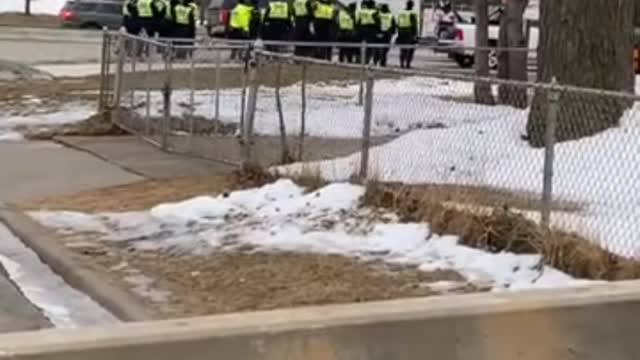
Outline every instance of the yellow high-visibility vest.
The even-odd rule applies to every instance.
[[[380,26],[381,30],[386,32],[387,31],[391,29],[393,22],[393,15],[390,13],[381,13],[379,14],[380,20]]]
[[[375,23],[375,15],[377,11],[374,9],[363,9],[358,12],[359,21],[361,25],[374,25]]]
[[[293,6],[294,4],[294,15],[298,17],[304,16],[308,16],[308,7],[307,9],[308,0],[295,0]]]
[[[251,19],[253,12],[253,7],[245,4],[237,4],[234,8],[231,13],[230,22],[230,27],[234,29],[239,29],[249,33],[250,27]]]
[[[350,31],[354,30],[354,21],[351,15],[347,12],[343,10],[342,9],[339,13],[338,24],[339,22],[339,29],[343,31]]]
[[[411,19],[414,14],[413,12],[407,10],[403,10],[398,16],[398,27],[402,29],[412,28],[412,23]]]
[[[321,2],[318,2],[315,9],[314,13],[314,17],[318,19],[332,20],[334,11],[334,6],[331,4],[326,4]]]
[[[138,0],[137,5],[138,10],[138,14],[140,18],[150,18],[153,16],[152,5],[153,0]]]
[[[285,1],[270,1],[269,4],[269,19],[287,19],[289,16],[289,12],[288,3]]]
[[[177,24],[182,25],[189,25],[190,21],[190,16],[192,12],[192,8],[191,7],[186,5],[178,4],[175,8],[175,20]]]

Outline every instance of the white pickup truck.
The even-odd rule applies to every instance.
[[[476,26],[473,18],[466,22],[455,24],[454,39],[446,41],[441,41],[441,44],[447,45],[452,47],[448,51],[450,57],[457,62],[460,67],[468,68],[474,65],[474,52],[473,48],[477,46],[475,36]],[[528,38],[528,48],[533,50],[537,49],[539,41],[539,32],[537,14],[537,10],[535,13],[528,11],[524,15],[525,34]],[[488,35],[490,48],[498,46],[499,30],[499,12],[495,11],[489,14],[489,27]],[[497,55],[496,51],[490,51],[489,56],[489,68],[496,69],[498,65]],[[536,54],[535,51],[530,51],[529,57],[535,59]]]

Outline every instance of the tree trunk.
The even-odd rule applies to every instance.
[[[507,0],[505,10],[501,17],[499,37],[499,42],[498,46],[502,48],[527,48],[528,46],[524,32],[524,23],[523,18],[524,12],[528,4],[528,0]],[[523,81],[527,81],[527,59],[528,55],[526,51],[516,50],[518,51],[499,51],[498,56],[499,62],[498,77],[502,79],[507,79]],[[509,105],[520,108],[526,108],[528,104],[526,88],[521,86],[501,85],[499,88],[499,97],[500,103]]]
[[[475,0],[476,33],[475,34],[477,47],[489,47],[488,34],[488,0]],[[491,84],[486,82],[476,82],[474,85],[474,95],[476,103],[482,104],[493,105],[496,103],[492,93]],[[475,53],[475,72],[478,77],[489,77],[489,50],[477,50]]]
[[[31,15],[31,0],[25,0],[25,15]]]
[[[549,82],[555,77],[560,84],[620,91],[632,92],[635,80],[632,61],[634,4],[636,0],[542,0],[541,6],[540,45],[538,51],[538,79],[543,82]],[[571,140],[589,136],[618,125],[620,117],[630,102],[608,97],[564,92],[560,97],[556,141]],[[532,146],[543,146],[547,108],[547,97],[545,92],[539,91],[535,95],[527,126],[528,137]]]

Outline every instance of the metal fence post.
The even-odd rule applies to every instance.
[[[151,116],[151,86],[153,76],[152,72],[153,68],[153,60],[151,56],[147,56],[147,72],[145,78],[146,86],[145,109],[145,127],[144,131],[146,136],[150,136],[151,132],[150,126]],[[139,53],[135,56],[142,55],[142,49],[144,48],[144,44],[138,49]],[[154,128],[154,134],[156,131]]]
[[[121,99],[123,87],[124,77],[125,50],[125,43],[126,39],[123,33],[119,33],[118,38],[117,48],[118,54],[117,65],[115,77],[115,84],[114,104],[113,104],[115,108],[119,108],[121,103]]]
[[[100,79],[99,98],[98,107],[98,113],[100,113],[104,110],[106,106],[106,102],[107,80],[108,73],[107,68],[109,66],[108,61],[108,55],[107,53],[111,51],[110,46],[110,39],[108,30],[105,26],[103,29],[102,40],[101,58]]]
[[[195,61],[194,57],[195,51],[195,45],[191,45],[192,47],[190,53],[190,65],[189,88],[189,145],[190,151],[193,151],[193,138],[195,130],[195,121],[194,117],[195,113],[195,94],[196,84]]]
[[[221,49],[216,50],[216,62],[215,67],[216,65],[215,74],[215,113],[214,117],[216,130],[218,130],[218,126],[220,113],[220,90],[221,72],[222,58]]]
[[[300,132],[298,142],[298,160],[303,160],[304,150],[304,140],[306,129],[306,95],[307,67],[305,63],[302,63],[301,76],[301,103],[300,126]]]
[[[130,100],[130,105],[132,109],[135,108],[135,93],[136,85],[138,82],[136,78],[137,77],[136,72],[137,58],[138,60],[137,54],[137,50],[139,46],[139,39],[135,38],[127,40],[133,45],[126,50],[131,51],[130,58],[131,56],[131,73],[130,75],[132,79],[132,84],[134,84],[131,89]]]
[[[359,178],[362,181],[366,180],[368,175],[369,153],[372,116],[374,79],[371,73],[367,72],[364,106],[364,112],[363,131],[361,149],[361,158]]]
[[[247,103],[246,118],[244,122],[243,135],[243,143],[244,149],[242,163],[245,168],[253,163],[253,153],[252,149],[253,143],[253,131],[255,116],[258,95],[259,85],[258,70],[259,72],[259,65],[257,55],[254,61],[250,62],[248,75],[249,79],[249,91]]]
[[[241,104],[240,123],[240,127],[244,132],[245,126],[245,113],[247,86],[247,80],[249,69],[250,56],[251,50],[250,44],[245,51],[244,56],[244,68],[242,76]]]
[[[552,86],[547,95],[548,106],[544,138],[545,148],[544,159],[543,184],[540,225],[545,228],[549,229],[553,197],[553,176],[554,156],[558,110],[559,104],[560,92],[557,86],[557,80],[554,78],[552,82]]]
[[[361,44],[360,51],[360,61],[362,68],[362,70],[360,78],[359,88],[358,101],[358,105],[361,106],[363,105],[364,90],[364,86],[366,75],[366,42],[362,42]]]
[[[172,59],[174,54],[172,45],[169,45],[167,49],[167,55],[165,61],[165,67],[166,77],[162,92],[163,94],[163,112],[162,129],[161,134],[162,132],[161,146],[164,151],[167,151],[169,147],[168,140],[169,133],[171,130],[171,104],[172,82]]]

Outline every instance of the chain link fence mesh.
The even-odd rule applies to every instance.
[[[343,181],[356,178],[428,186],[440,202],[481,212],[507,208],[543,225],[576,233],[617,254],[628,257],[640,256],[637,244],[640,170],[634,162],[638,147],[640,113],[635,95],[527,82],[517,82],[417,70],[387,69],[350,64],[337,64],[250,49],[242,45],[206,44],[191,48],[184,58],[176,56],[181,48],[164,43],[155,43],[136,60],[131,55],[109,63],[108,73],[117,74],[114,83],[105,85],[105,89],[113,88],[112,105],[121,110],[115,120],[132,131],[169,151],[236,164],[252,162],[289,174],[316,173],[329,180]],[[231,51],[243,53],[243,61],[230,61]],[[111,47],[119,39],[110,39]]]

